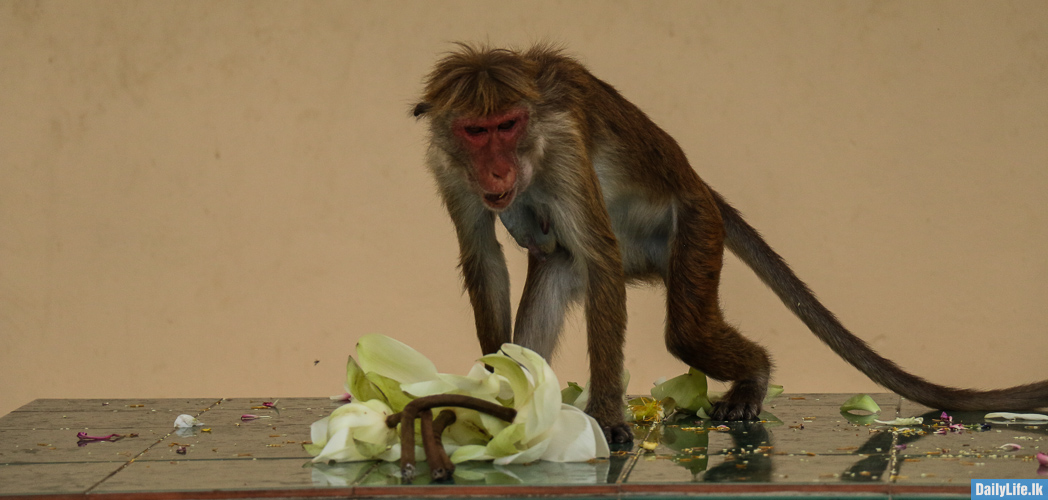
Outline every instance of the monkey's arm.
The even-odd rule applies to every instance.
[[[556,227],[566,224],[572,228],[563,239],[574,258],[576,268],[583,279],[585,291],[585,311],[590,372],[590,398],[586,411],[602,425],[610,443],[623,443],[632,440],[631,430],[625,422],[622,377],[624,366],[625,331],[627,322],[625,277],[619,248],[603,198],[597,175],[588,161],[580,161],[571,192],[562,193],[561,199],[566,210],[562,215],[564,223],[555,222]]]
[[[447,196],[445,202],[454,222],[460,247],[460,265],[465,287],[469,295],[474,312],[478,338],[484,355],[496,352],[502,344],[511,341],[511,318],[509,273],[502,248],[497,239],[494,228],[494,214],[473,203],[454,196]]]

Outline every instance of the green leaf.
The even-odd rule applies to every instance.
[[[690,367],[688,373],[670,379],[652,388],[651,393],[656,400],[674,399],[676,407],[695,414],[701,410],[709,411],[712,406],[708,398],[706,377],[702,372]]]
[[[566,387],[561,392],[561,399],[563,404],[573,404],[583,392],[583,388],[578,384],[574,382],[568,382]]]
[[[881,410],[879,406],[868,394],[859,394],[850,398],[841,405],[840,410],[844,412],[863,411],[871,413],[877,413]]]
[[[769,384],[766,395],[764,399],[764,403],[767,403],[784,392],[784,389],[782,385]]]
[[[867,425],[875,423],[878,414],[863,414],[853,413],[846,411],[840,411],[840,415],[848,421],[854,424],[861,425]]]

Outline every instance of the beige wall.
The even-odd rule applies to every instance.
[[[537,2],[31,2],[0,0],[0,414],[40,397],[311,396],[340,393],[344,362],[359,335],[375,331],[399,338],[435,359],[443,371],[464,372],[478,354],[468,302],[461,292],[452,230],[422,163],[425,130],[406,113],[432,61],[456,39],[518,45],[545,39],[560,42],[678,138],[702,176],[737,205],[842,319],[884,354],[936,381],[987,388],[1048,378],[1048,203],[1048,3],[1040,1]],[[821,346],[737,260],[728,259],[722,298],[731,320],[774,351],[777,381],[789,391],[872,392],[876,387]],[[654,378],[684,371],[662,348],[663,298],[660,290],[631,290],[628,360],[634,392],[645,392]],[[586,379],[581,323],[576,315],[555,367],[564,380]],[[522,286],[523,253],[509,250],[516,291]]]

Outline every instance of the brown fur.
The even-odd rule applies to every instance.
[[[662,281],[667,289],[666,346],[672,354],[713,378],[734,383],[712,412],[715,419],[754,419],[760,411],[772,366],[767,352],[724,321],[719,302],[718,287],[725,244],[743,259],[826,344],[877,382],[915,401],[945,409],[1028,409],[1048,405],[1048,381],[1015,388],[981,392],[941,387],[905,372],[846,330],[736,211],[706,185],[692,169],[679,145],[634,105],[575,61],[549,45],[518,51],[464,45],[438,62],[427,79],[423,99],[415,108],[415,115],[429,118],[431,142],[427,160],[458,233],[463,277],[474,309],[482,351],[491,352],[510,339],[508,276],[502,250],[493,233],[495,213],[520,245],[529,249],[529,270],[512,340],[551,357],[568,302],[581,299],[585,307],[592,394],[587,409],[605,428],[611,442],[625,442],[631,437],[623,418],[622,379],[626,319],[625,288],[627,281]],[[485,200],[477,180],[487,150],[459,139],[464,132],[452,128],[464,118],[488,119],[477,144],[505,144],[485,140],[517,125],[526,128],[510,140],[516,178],[505,204]],[[526,125],[504,120],[501,116],[526,116]]]

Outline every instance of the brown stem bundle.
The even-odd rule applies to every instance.
[[[511,423],[517,413],[515,409],[509,408],[473,397],[461,395],[440,394],[418,398],[407,404],[403,411],[386,417],[386,425],[391,429],[401,424],[401,474],[404,481],[411,482],[415,476],[416,457],[415,451],[414,419],[420,418],[421,436],[430,467],[432,480],[439,481],[450,479],[455,468],[443,447],[441,436],[444,430],[456,420],[455,412],[445,409],[434,419],[432,413],[432,408],[443,407],[460,407],[486,413]]]

